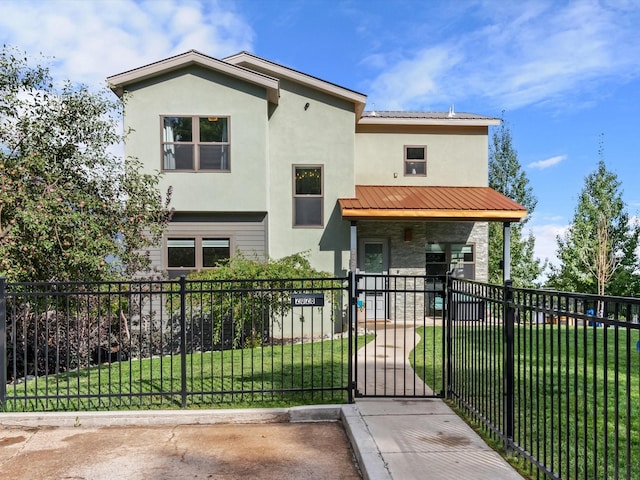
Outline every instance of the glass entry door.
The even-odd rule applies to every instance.
[[[382,239],[377,240],[369,239],[362,239],[360,247],[360,273],[364,275],[362,287],[364,291],[364,303],[367,320],[376,319],[386,319],[387,297],[386,289],[387,281],[386,276],[388,273],[388,244],[386,240]]]

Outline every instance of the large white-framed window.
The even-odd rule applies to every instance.
[[[450,271],[455,271],[459,274],[468,279],[475,279],[475,245],[462,243],[428,243],[426,246],[426,275],[442,275]]]
[[[427,147],[423,145],[404,145],[404,176],[427,176]]]
[[[167,271],[169,271],[170,276],[174,276],[193,271],[216,267],[218,263],[230,258],[231,252],[231,238],[227,237],[189,236],[177,234],[166,237],[165,244],[165,254]]]
[[[323,227],[323,206],[324,200],[323,177],[323,165],[293,165],[293,227]]]
[[[223,116],[168,116],[161,116],[162,144],[162,170],[167,171],[213,171],[226,172],[230,171],[230,118]]]

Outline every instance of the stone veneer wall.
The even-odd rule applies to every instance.
[[[486,282],[488,278],[488,222],[369,222],[361,221],[358,225],[358,238],[385,238],[389,240],[389,273],[393,275],[424,275],[425,269],[425,244],[430,243],[467,243],[475,245],[475,280]],[[404,241],[404,232],[406,228],[412,229],[412,239],[409,243]]]
[[[368,238],[387,239],[389,243],[389,274],[394,275],[425,275],[425,244],[430,243],[466,243],[475,245],[475,280],[486,282],[488,278],[488,222],[367,222],[358,222],[358,239]],[[416,289],[415,293],[390,293],[388,301],[389,316],[392,321],[409,323],[421,319],[414,316],[433,316],[439,314],[432,309],[434,305],[430,294],[421,291],[421,285],[414,285],[414,279],[402,279],[402,285],[396,284],[395,287],[407,291]],[[404,231],[408,228],[412,229],[412,240],[404,242]],[[390,289],[394,290],[394,285],[390,285]],[[428,288],[433,289],[432,283]]]

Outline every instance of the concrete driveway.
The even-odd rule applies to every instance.
[[[143,479],[147,480],[166,479],[333,479],[352,480],[361,479],[348,439],[340,422],[187,425],[178,423],[180,415],[176,415],[176,424],[154,425],[86,426],[79,421],[77,426],[47,426],[7,425],[0,426],[0,471],[3,479]]]

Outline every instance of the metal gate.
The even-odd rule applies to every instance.
[[[355,290],[353,300],[356,306],[354,324],[358,332],[374,333],[376,338],[354,354],[354,384],[356,397],[443,397],[445,377],[445,345],[444,322],[446,307],[444,299],[444,278],[436,277],[401,275],[384,275],[356,274],[355,279]],[[371,302],[371,297],[379,301]]]

